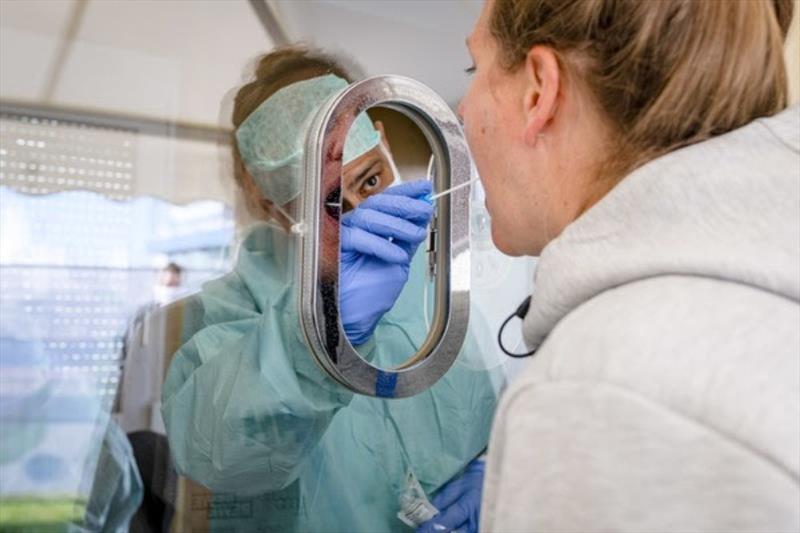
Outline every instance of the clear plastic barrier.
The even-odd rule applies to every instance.
[[[244,187],[234,136],[234,95],[252,80],[256,56],[274,50],[275,3],[243,0],[161,1],[0,0],[0,437],[0,531],[170,531],[178,533],[277,531],[411,531],[407,507],[418,496],[430,497],[486,447],[495,404],[513,371],[496,343],[497,327],[530,288],[532,263],[503,256],[492,246],[479,181],[455,196],[471,215],[457,230],[468,242],[471,278],[467,340],[452,365],[433,386],[410,398],[390,399],[355,395],[320,371],[301,334],[296,280],[298,235],[303,233],[302,197],[266,208],[261,193]],[[370,151],[387,166],[374,185],[375,169],[353,166],[338,195],[325,189],[326,207],[344,214],[388,187],[430,177],[431,142],[411,119],[391,108],[370,108],[370,122],[382,124],[381,143]],[[384,369],[400,365],[420,349],[437,317],[428,240],[420,244],[397,302],[357,352]],[[325,7],[340,12],[338,4],[307,2],[302,9]],[[521,339],[510,327],[505,340],[512,347]],[[450,107],[459,88],[453,85],[445,96]],[[278,4],[277,15],[301,3]],[[353,18],[359,10],[340,11]],[[328,250],[336,263],[336,245]]]

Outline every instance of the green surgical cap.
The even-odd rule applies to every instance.
[[[236,131],[237,144],[245,167],[253,177],[266,198],[281,206],[299,196],[302,186],[302,158],[307,131],[316,112],[329,98],[345,89],[349,85],[345,80],[334,75],[326,75],[292,84],[279,90],[258,106],[242,123]],[[381,138],[366,113],[362,113],[354,122],[348,134],[344,147],[343,162],[348,163],[379,144]]]

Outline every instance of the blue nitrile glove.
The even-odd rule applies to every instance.
[[[452,480],[446,484],[431,502],[441,512],[419,526],[415,533],[444,533],[457,530],[466,533],[474,533],[478,531],[481,500],[485,466],[485,461],[481,459],[474,459],[467,467],[461,476]]]
[[[392,308],[408,278],[410,263],[418,246],[427,236],[427,227],[433,212],[432,203],[422,199],[432,191],[431,183],[426,180],[419,180],[392,187],[367,199],[356,208],[343,216],[341,221],[340,302],[341,320],[348,338],[353,345],[361,345],[369,339],[381,317]]]

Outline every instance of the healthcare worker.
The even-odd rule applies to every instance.
[[[352,394],[322,373],[306,347],[299,328],[295,279],[295,238],[289,229],[293,203],[301,195],[303,143],[309,120],[323,103],[346,87],[349,76],[333,59],[296,46],[261,57],[254,80],[240,89],[234,103],[236,177],[256,215],[272,223],[256,225],[243,242],[233,273],[206,284],[198,299],[202,324],[175,354],[163,390],[163,412],[171,449],[179,471],[211,489],[221,510],[209,513],[211,531],[275,531],[352,532],[407,531],[436,512],[413,514],[427,508],[420,491],[431,495],[451,481],[439,498],[438,530],[476,531],[483,464],[477,458],[485,450],[501,377],[468,361],[480,355],[474,340],[469,341],[451,370],[429,390],[408,399],[386,400]],[[369,361],[384,368],[398,364],[416,351],[428,332],[419,303],[424,301],[425,253],[414,253],[425,236],[433,208],[423,197],[432,191],[428,181],[413,181],[389,187],[395,177],[386,140],[365,114],[356,119],[340,155],[345,163],[341,195],[352,210],[342,215],[337,208],[325,212],[324,224],[341,224],[341,319],[349,339]],[[339,251],[338,247],[323,242],[322,270]],[[476,321],[471,324],[472,339],[494,337]],[[323,184],[323,194],[335,200],[340,192],[332,184]],[[234,500],[245,513],[223,511]]]
[[[486,192],[494,242],[506,254],[540,256],[531,301],[519,309],[528,350],[536,353],[504,396],[496,416],[486,469],[481,527],[482,531],[800,531],[800,109],[788,106],[783,44],[795,5],[789,0],[733,2],[663,0],[658,2],[559,0],[489,0],[468,39],[472,80],[458,111]]]

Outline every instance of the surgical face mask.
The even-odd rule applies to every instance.
[[[396,185],[402,182],[402,178],[393,158],[383,141],[381,141],[379,145],[382,154],[386,160],[394,177],[393,181],[391,185]]]
[[[294,199],[300,194],[302,186],[302,157],[307,131],[316,112],[325,102],[334,97],[348,86],[345,80],[334,75],[327,75],[292,84],[274,93],[246,118],[236,131],[237,145],[246,169],[251,175],[266,198],[278,205],[284,205]],[[380,137],[366,113],[362,113],[354,122],[349,132],[344,146],[343,161],[346,164],[379,144]]]

